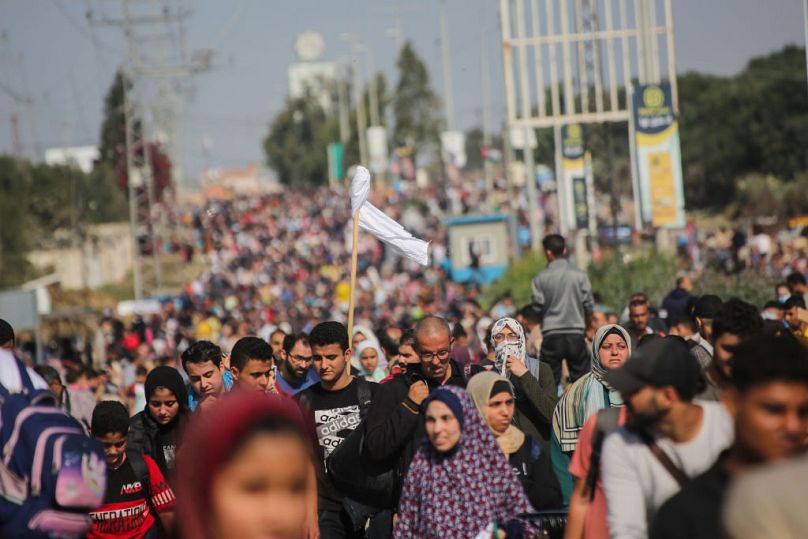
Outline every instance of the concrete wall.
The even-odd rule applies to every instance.
[[[95,288],[108,284],[122,281],[133,266],[133,250],[128,223],[110,223],[89,227],[84,244],[78,248],[55,249],[34,251],[29,254],[29,261],[38,269],[44,271],[52,271],[58,274],[62,287],[67,289]]]

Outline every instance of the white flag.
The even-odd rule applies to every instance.
[[[428,243],[413,236],[400,224],[382,212],[367,200],[370,189],[370,172],[364,167],[358,166],[357,171],[352,181],[351,194],[352,216],[359,209],[360,213],[359,226],[364,230],[369,232],[406,257],[424,266],[429,265]]]

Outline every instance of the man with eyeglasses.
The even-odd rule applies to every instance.
[[[319,377],[312,367],[313,361],[312,350],[306,333],[297,333],[285,336],[280,351],[281,360],[276,379],[276,387],[281,394],[292,397],[319,382]]]
[[[423,411],[421,405],[432,389],[445,385],[465,387],[466,383],[462,369],[451,357],[452,340],[449,324],[442,318],[428,315],[416,325],[414,349],[420,360],[381,386],[375,396],[368,413],[364,447],[370,460],[388,465],[396,471],[399,479],[392,509],[397,506],[400,488],[410,463],[425,434]]]

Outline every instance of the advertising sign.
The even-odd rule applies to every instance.
[[[369,156],[369,170],[375,174],[385,173],[388,163],[388,156],[386,132],[384,126],[373,126],[368,128],[366,132],[367,136]]]
[[[562,152],[562,172],[564,180],[560,185],[567,190],[566,197],[561,199],[568,201],[568,211],[564,213],[570,216],[570,227],[580,229],[587,229],[589,220],[587,198],[584,133],[581,124],[568,124],[561,127]]]
[[[327,151],[329,174],[329,182],[332,185],[341,180],[345,177],[344,164],[344,146],[340,143],[332,143],[327,146]]]
[[[465,149],[465,134],[461,131],[445,131],[441,133],[441,143],[444,162],[459,169],[465,167],[467,161],[467,157]]]
[[[680,145],[677,121],[673,111],[670,84],[640,85],[633,96],[632,117],[635,127],[637,163],[643,221],[655,227],[668,228],[680,228],[685,226],[684,202]]]

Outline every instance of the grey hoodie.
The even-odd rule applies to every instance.
[[[532,296],[534,305],[540,309],[543,314],[542,329],[543,335],[550,335],[554,333],[584,333],[586,325],[586,317],[593,312],[593,300],[590,281],[586,274],[573,266],[567,259],[558,259],[553,261],[542,271],[538,273],[532,282]]]

